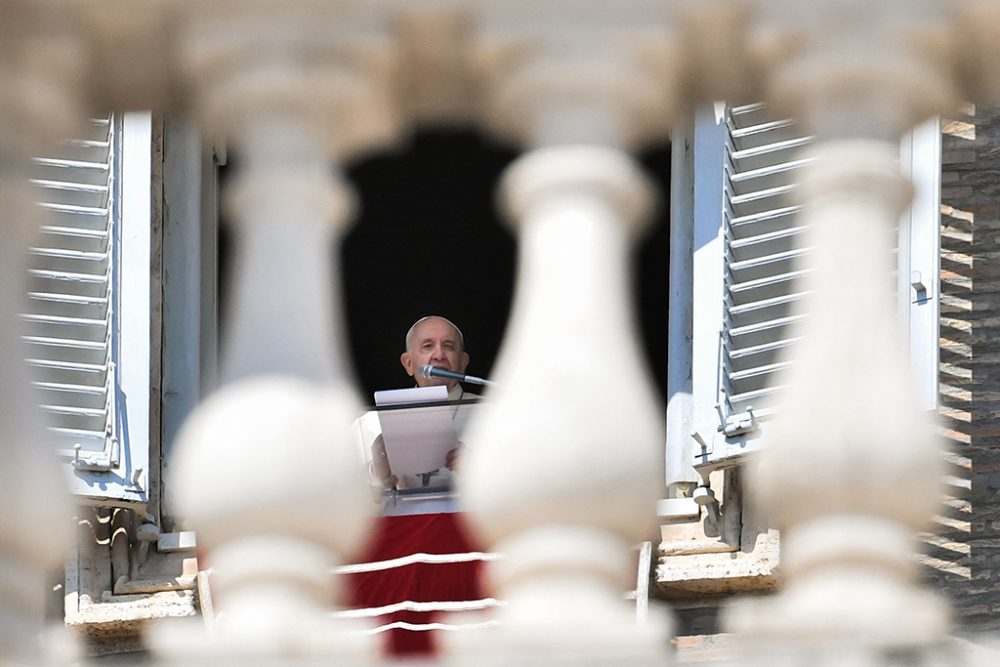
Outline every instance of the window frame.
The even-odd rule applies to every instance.
[[[671,218],[671,227],[687,225],[691,232],[672,231],[672,238],[691,238],[689,331],[670,330],[671,361],[680,365],[690,364],[690,407],[685,410],[685,429],[667,427],[667,467],[686,460],[691,467],[666,473],[668,486],[691,478],[694,469],[705,479],[712,470],[738,464],[759,449],[761,432],[766,426],[752,418],[743,429],[736,422],[741,416],[724,414],[722,351],[725,321],[725,221],[724,172],[727,131],[726,106],[720,102],[698,109],[688,135],[675,136],[674,146],[678,147],[678,138],[690,139],[689,150],[694,182],[676,178],[670,200],[680,214]],[[900,142],[901,171],[914,182],[915,199],[900,221],[900,247],[904,251],[897,253],[899,282],[900,306],[921,404],[926,410],[937,407],[937,391],[940,242],[939,218],[941,149],[939,120],[935,118],[913,129]],[[919,272],[925,290],[919,300],[911,283],[915,281],[914,271]],[[678,385],[670,396],[683,395],[683,386]],[[727,428],[735,432],[727,436]]]
[[[153,471],[150,466],[152,337],[151,322],[152,274],[152,115],[147,112],[129,112],[117,119],[114,132],[115,174],[112,198],[114,248],[112,262],[112,349],[114,405],[112,431],[118,442],[108,443],[111,448],[117,447],[116,455],[109,456],[107,469],[76,465],[72,459],[68,461],[70,492],[81,502],[105,506],[144,507],[149,502]]]

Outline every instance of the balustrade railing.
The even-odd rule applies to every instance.
[[[11,0],[0,4],[0,206],[2,222],[0,301],[0,493],[5,505],[0,552],[0,661],[43,662],[35,638],[44,576],[66,549],[69,515],[30,402],[16,323],[24,288],[24,258],[39,218],[22,183],[37,143],[72,134],[73,123],[95,109],[128,105],[194,113],[206,131],[227,136],[245,162],[225,195],[238,245],[230,325],[222,352],[223,387],[191,416],[172,464],[177,505],[213,572],[215,627],[153,628],[154,660],[170,663],[365,664],[379,660],[372,639],[331,615],[338,593],[329,573],[362,538],[369,520],[365,471],[348,434],[358,405],[345,357],[336,268],[330,250],[351,221],[352,194],[337,165],[367,149],[394,141],[414,118],[454,113],[457,102],[410,98],[401,54],[416,49],[453,81],[472,81],[461,114],[527,149],[500,183],[501,202],[521,242],[516,304],[496,377],[499,388],[471,433],[459,485],[485,545],[503,554],[492,575],[500,624],[454,636],[442,661],[448,664],[666,664],[670,651],[667,613],[653,613],[640,625],[620,595],[632,585],[631,549],[655,528],[655,501],[663,492],[663,426],[639,357],[627,291],[629,246],[655,199],[629,152],[665,135],[681,115],[710,97],[760,98],[804,122],[818,140],[798,194],[813,237],[812,306],[782,415],[754,473],[751,490],[783,533],[784,590],[764,601],[734,605],[727,626],[750,658],[814,664],[848,653],[861,664],[888,664],[901,654],[931,662],[949,637],[946,606],[916,584],[909,558],[912,532],[923,527],[937,505],[937,445],[909,393],[882,266],[889,230],[911,196],[894,160],[898,136],[925,118],[949,111],[964,98],[991,100],[1000,92],[1000,2],[987,1],[608,2],[336,1],[154,2]],[[401,25],[444,26],[450,48],[401,41]]]

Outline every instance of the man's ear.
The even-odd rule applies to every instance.
[[[407,374],[412,377],[415,376],[415,370],[413,367],[413,363],[411,355],[407,352],[403,352],[400,357],[400,361]]]
[[[463,352],[460,359],[460,365],[458,369],[459,372],[464,372],[470,360],[469,353]]]

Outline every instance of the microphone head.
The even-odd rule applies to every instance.
[[[421,377],[428,378],[432,378],[432,371],[434,367],[428,364],[423,365],[419,366],[418,372]]]

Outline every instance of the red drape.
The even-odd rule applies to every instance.
[[[423,602],[447,602],[479,600],[485,597],[481,583],[482,560],[466,562],[442,563],[415,563],[389,569],[348,574],[349,605],[354,608],[378,607],[406,601]],[[460,513],[443,513],[380,517],[365,552],[358,562],[369,563],[398,558],[417,553],[438,554],[460,554],[478,551],[464,527]],[[417,656],[433,654],[435,650],[433,635],[438,631],[418,631],[396,628],[381,633],[386,653],[393,656]],[[404,610],[377,618],[380,625],[398,622],[425,624],[434,622],[438,614],[434,612],[419,612]]]

